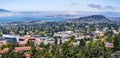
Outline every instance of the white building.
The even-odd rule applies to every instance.
[[[7,41],[12,42],[19,42],[19,36],[11,35],[5,35],[7,34],[1,36],[7,40]]]
[[[65,37],[69,37],[75,34],[71,31],[61,31],[63,32],[58,32],[53,35],[56,36]]]

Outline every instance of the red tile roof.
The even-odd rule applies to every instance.
[[[25,47],[15,47],[15,49],[13,50],[18,51],[24,51],[31,50],[31,47],[29,46]]]
[[[105,46],[107,48],[113,48],[113,46],[114,48],[113,43],[106,43]]]
[[[3,48],[5,49],[1,50],[0,51],[1,54],[6,53],[9,51],[9,48]]]
[[[27,44],[28,40],[28,39],[23,40],[25,41],[21,41],[20,40],[19,45],[23,45],[22,44],[24,45]]]
[[[35,43],[42,43],[44,41],[39,39],[40,38],[36,38],[35,41]]]
[[[30,58],[31,57],[30,54],[26,53],[24,55],[26,58]]]
[[[37,38],[35,37],[20,37],[20,39],[24,39],[35,40]]]

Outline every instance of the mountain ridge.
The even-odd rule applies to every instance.
[[[70,19],[63,22],[70,23],[104,23],[109,22],[111,21],[104,16],[102,15],[90,15],[92,16],[87,16],[74,19]]]
[[[11,12],[9,10],[1,9],[0,8],[0,12]]]

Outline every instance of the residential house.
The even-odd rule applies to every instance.
[[[113,48],[113,46],[114,48],[113,43],[105,43],[105,47],[108,48]]]
[[[7,44],[7,40],[3,39],[0,39],[0,46],[6,44]]]
[[[24,53],[23,57],[24,56],[26,58],[31,58],[31,55],[27,53]]]
[[[9,48],[5,48],[2,50],[0,50],[0,54],[3,54],[8,52],[9,50]]]
[[[7,40],[7,42],[19,42],[19,36],[13,35],[9,35],[5,34],[1,36],[3,37],[3,38]]]
[[[15,52],[19,52],[30,51],[31,49],[31,47],[29,46],[25,46],[27,47],[15,47],[14,50]]]
[[[2,50],[0,50],[0,58],[1,58],[2,54],[9,52],[9,48],[5,48]]]

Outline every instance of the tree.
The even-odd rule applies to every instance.
[[[50,52],[52,51],[49,51],[45,53],[44,56],[46,58],[55,58],[53,54],[53,53]]]
[[[11,52],[10,55],[9,54],[7,58],[23,58],[23,53],[15,52]],[[4,58],[4,57],[3,56],[3,58]]]
[[[8,45],[2,45],[1,48],[0,46],[1,50],[8,47],[6,46]]]
[[[55,49],[55,51],[53,51],[55,56],[55,58],[62,58],[62,53],[60,48],[56,46]]]
[[[46,45],[42,42],[39,46],[39,47],[44,48],[45,46]]]
[[[44,37],[46,33],[47,32],[40,32],[40,36]]]
[[[110,49],[105,49],[104,52],[104,58],[111,58],[112,50]]]
[[[56,35],[54,38],[54,44],[57,45],[58,43],[58,37]]]
[[[104,57],[104,43],[100,41],[94,42],[92,40],[86,48],[86,53],[85,51],[87,58],[95,58]]]
[[[70,43],[71,43],[75,42],[75,38],[74,40],[75,36],[71,36],[69,42]]]
[[[60,44],[62,44],[62,39],[60,37]]]
[[[2,34],[4,33],[0,32],[0,36],[4,35]]]
[[[79,45],[79,47],[85,47],[86,42],[85,41],[84,39],[81,39]]]
[[[27,46],[31,46],[31,52],[32,56],[35,55],[36,49],[34,42],[30,41],[28,41]]]
[[[116,35],[115,34],[114,41],[114,51],[120,51],[120,34]]]
[[[84,53],[80,50],[75,56],[75,58],[85,58],[85,57]]]

